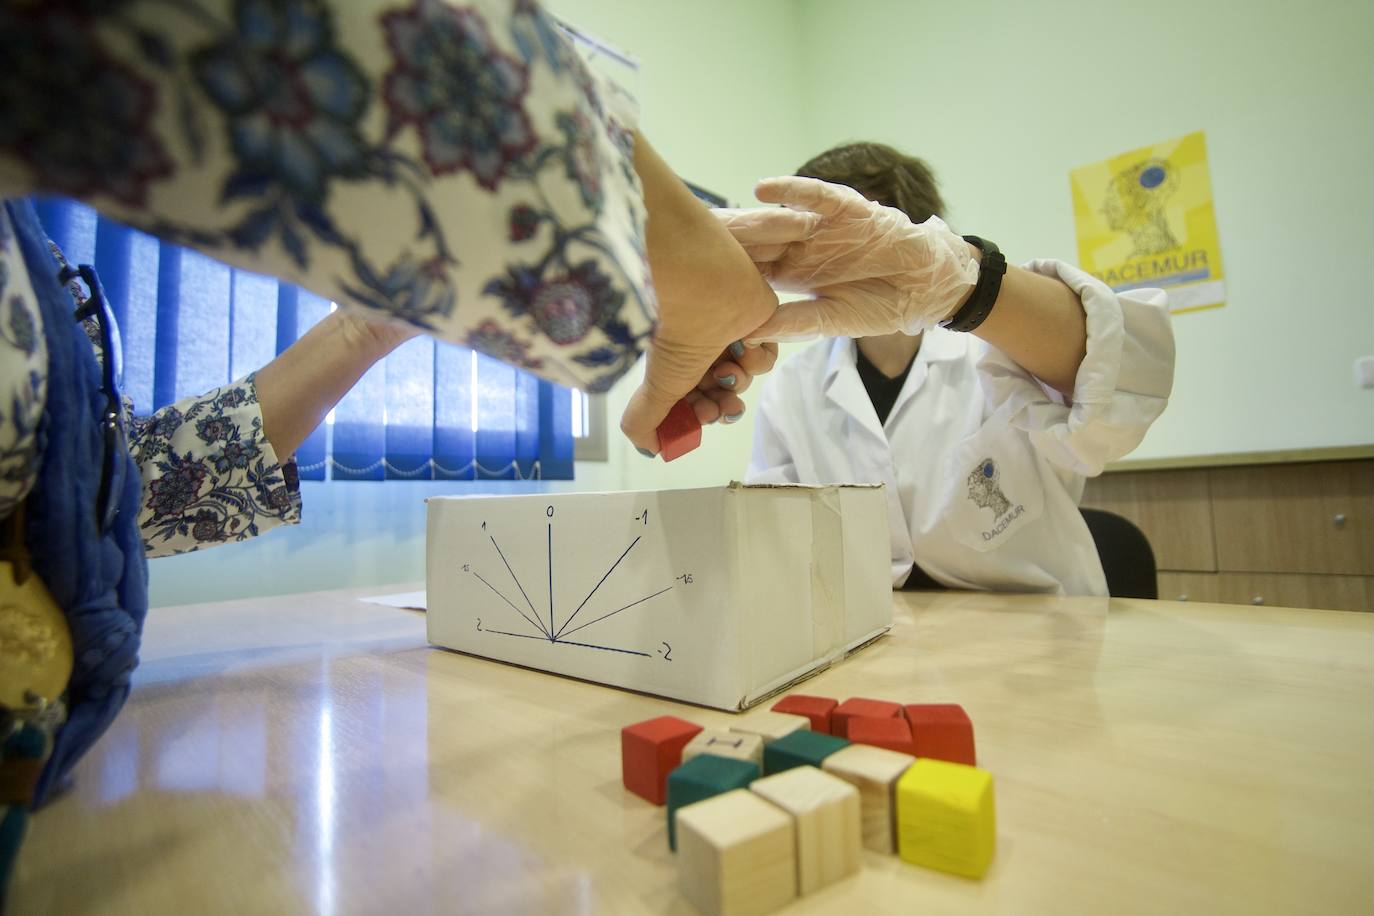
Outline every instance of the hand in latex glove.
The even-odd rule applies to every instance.
[[[783,304],[766,323],[749,335],[749,340],[799,340],[819,336],[873,336],[895,332],[920,333],[951,314],[977,283],[978,267],[971,247],[936,217],[916,225],[903,212],[869,201],[852,188],[808,178],[786,177],[763,180],[755,189],[761,202],[783,204],[786,209],[719,210],[715,213],[751,256],[760,272],[777,290],[813,293],[812,299]]]

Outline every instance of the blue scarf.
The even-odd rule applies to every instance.
[[[58,731],[34,798],[35,809],[64,783],[78,760],[107,729],[127,699],[147,608],[147,569],[137,522],[141,483],[138,467],[127,453],[115,457],[128,464],[120,510],[109,532],[98,531],[95,505],[106,455],[98,418],[105,402],[100,372],[90,340],[73,316],[75,302],[57,278],[57,267],[31,202],[5,201],[42,315],[49,358],[46,406],[39,434],[42,457],[38,478],[25,504],[26,539],[34,568],[66,615],[73,643],[74,666],[66,697],[68,720]]]

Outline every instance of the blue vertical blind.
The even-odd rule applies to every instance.
[[[314,480],[450,479],[571,479],[573,475],[572,402],[568,390],[467,349],[420,337],[408,341],[368,372],[334,410],[332,424],[322,424],[296,452],[301,478]],[[141,415],[236,380],[268,363],[332,310],[333,303],[296,286],[235,268],[109,220],[85,205],[59,197],[34,199],[45,229],[72,264],[94,264],[120,327],[124,346],[124,391]]]

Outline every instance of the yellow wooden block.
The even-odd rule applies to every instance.
[[[791,816],[746,789],[737,789],[679,809],[677,816],[677,854],[679,881],[682,894],[707,916],[749,916],[768,913],[794,899],[797,893],[795,828]]]
[[[821,769],[850,783],[860,794],[862,841],[865,848],[883,854],[892,854],[895,850],[895,785],[902,774],[914,763],[916,758],[906,754],[874,746],[853,744],[825,757]]]
[[[709,754],[752,762],[759,766],[761,773],[764,740],[757,735],[711,730],[704,730],[698,734],[684,747],[681,758],[683,763],[701,754]]]
[[[972,878],[980,878],[985,873],[993,855],[996,829],[993,780],[990,773],[974,767],[930,758],[920,758],[897,780],[896,788],[898,852],[904,861]]]
[[[730,731],[756,735],[766,742],[773,741],[799,730],[810,730],[810,720],[804,716],[763,710],[745,715],[731,725]]]
[[[799,893],[805,895],[835,882],[858,871],[860,860],[860,804],[857,790],[847,782],[811,766],[800,766],[754,781],[749,789],[793,816],[796,826],[797,860],[797,884]]]

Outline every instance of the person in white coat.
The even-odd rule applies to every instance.
[[[884,484],[889,500],[893,587],[929,587],[1093,595],[1107,594],[1102,565],[1078,507],[1086,479],[1132,450],[1167,403],[1173,380],[1174,346],[1166,297],[1158,288],[1117,293],[1076,267],[1052,259],[1008,267],[993,245],[953,234],[938,216],[943,209],[933,176],[923,162],[878,144],[854,144],[824,153],[803,166],[798,177],[764,180],[757,189],[759,200],[785,207],[725,212],[719,215],[777,289],[810,294],[810,298],[784,305],[753,340],[828,337],[780,365],[761,396],[748,482]]]

